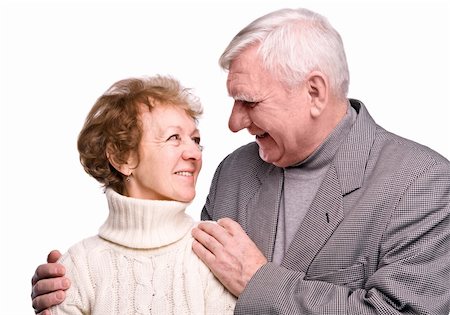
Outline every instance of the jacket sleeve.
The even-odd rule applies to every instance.
[[[340,286],[324,281],[306,280],[304,273],[294,271],[269,263],[258,270],[238,299],[234,314],[384,314],[425,314],[442,315],[450,313],[450,169],[447,163],[435,164],[422,173],[406,188],[394,210],[382,238],[377,270],[370,275],[362,288],[353,290],[345,286]]]

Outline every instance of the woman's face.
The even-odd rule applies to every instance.
[[[126,183],[126,187],[128,196],[141,199],[164,200],[173,200],[185,202],[191,202],[195,196],[195,186],[202,164],[202,154],[200,144],[200,134],[193,119],[181,108],[174,106],[162,106],[158,105],[150,112],[145,106],[141,107],[141,118],[143,126],[143,136],[139,147],[140,161],[137,167],[132,170],[132,175]],[[133,161],[129,161],[129,165],[133,165]]]

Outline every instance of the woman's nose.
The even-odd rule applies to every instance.
[[[241,130],[250,126],[251,122],[247,112],[247,110],[244,105],[237,101],[235,101],[229,119],[229,124],[228,122],[229,129],[233,132],[237,132]]]
[[[184,159],[189,159],[200,160],[202,157],[202,149],[201,145],[192,140],[185,144],[185,147],[183,151],[183,155],[182,155]]]

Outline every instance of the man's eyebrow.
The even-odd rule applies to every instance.
[[[253,96],[251,96],[247,94],[240,93],[238,94],[233,94],[235,95],[229,94],[230,98],[231,96],[234,100],[241,101],[252,102],[256,102],[257,100],[257,98]]]

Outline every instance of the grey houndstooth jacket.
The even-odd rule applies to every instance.
[[[255,142],[245,145],[226,157],[217,168],[201,219],[214,220],[224,217],[230,217],[239,223],[269,260],[252,278],[237,302],[235,314],[448,314],[450,310],[450,163],[445,158],[428,148],[388,132],[375,123],[362,103],[356,100],[349,100],[359,114],[349,134],[338,151],[315,197],[280,266],[271,263],[275,239],[278,211],[282,192],[283,170],[261,160]]]

